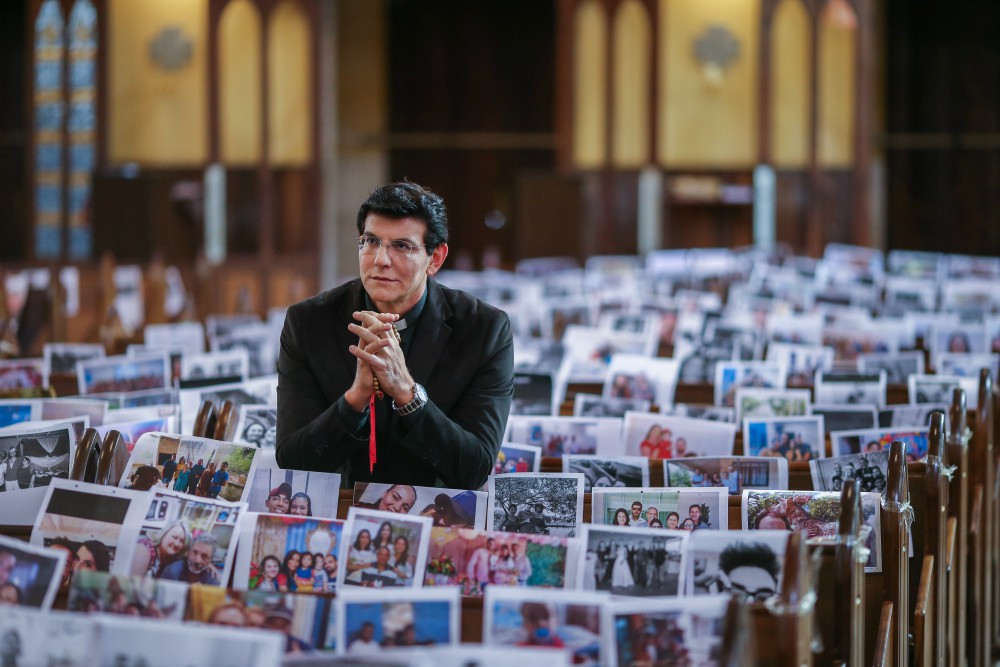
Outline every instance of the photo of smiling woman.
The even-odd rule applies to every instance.
[[[338,555],[342,541],[343,522],[302,516],[279,516],[248,513],[241,524],[241,545],[246,544],[251,548],[239,552],[234,572],[234,589],[239,590],[265,590],[274,592],[325,593],[334,591],[335,580],[328,575],[325,569],[326,557]]]

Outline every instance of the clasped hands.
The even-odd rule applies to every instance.
[[[413,399],[414,382],[406,366],[404,356],[392,326],[400,317],[396,314],[359,311],[352,314],[360,324],[350,323],[347,329],[359,337],[358,344],[350,346],[349,350],[357,359],[356,374],[352,385],[345,394],[345,399],[354,410],[362,412],[367,405],[375,388],[373,377],[378,379],[379,389],[393,399],[397,405],[404,405]]]

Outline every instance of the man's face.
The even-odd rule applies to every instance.
[[[640,517],[642,508],[640,504],[633,504],[631,507],[631,511],[633,519],[637,519]]]
[[[742,595],[746,601],[762,601],[774,595],[777,591],[777,584],[773,577],[765,569],[754,566],[740,566],[733,569],[728,575],[731,587],[731,592]]]
[[[700,523],[701,517],[701,511],[700,507],[696,506],[692,506],[689,510],[689,516],[696,524]]]
[[[269,497],[266,503],[269,512],[276,513],[287,514],[289,511],[289,498],[283,494],[278,494]]]
[[[12,553],[5,552],[0,554],[0,585],[6,584],[16,564],[16,558]]]
[[[647,521],[650,522],[658,518],[658,511],[655,507],[651,507],[647,509],[646,514]]]
[[[447,255],[447,246],[443,243],[429,256],[423,246],[407,256],[389,249],[392,241],[407,240],[413,245],[422,246],[427,226],[423,221],[414,218],[392,219],[371,212],[366,218],[364,226],[365,234],[382,240],[383,246],[375,253],[359,253],[360,276],[366,292],[379,310],[402,314],[408,311],[422,296],[427,276],[435,274]]]
[[[374,626],[368,623],[362,625],[360,635],[365,641],[371,641],[374,636]]]
[[[382,511],[405,514],[409,512],[415,500],[415,492],[412,487],[406,486],[393,486],[384,494],[379,504],[378,509]]]
[[[188,566],[192,573],[196,574],[202,572],[210,565],[212,553],[212,549],[208,544],[202,543],[195,543],[190,549],[187,558]]]

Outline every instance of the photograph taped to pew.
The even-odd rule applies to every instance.
[[[568,455],[564,454],[562,458],[562,470],[566,473],[580,473],[584,475],[584,489],[586,494],[596,487],[649,487],[649,458],[634,456],[624,457],[604,457],[589,455]]]
[[[736,418],[738,422],[746,418],[806,416],[810,414],[811,400],[811,392],[807,389],[793,389],[777,390],[758,388],[738,388],[736,394]]]
[[[240,530],[241,544],[234,567],[233,588],[237,590],[262,590],[272,592],[308,594],[333,592],[336,588],[338,567],[343,552],[344,522],[340,520],[246,512],[243,517]]]
[[[423,585],[432,524],[432,518],[419,516],[407,516],[394,513],[351,507],[348,512],[348,519],[344,533],[341,563],[338,569],[337,589],[342,592],[345,587],[353,586],[369,588],[399,587],[418,588]]]
[[[0,359],[0,392],[15,392],[40,389],[46,386],[44,371],[44,361],[40,358],[35,359]]]
[[[205,329],[201,322],[194,321],[157,324],[149,324],[144,329],[143,342],[149,348],[175,349],[181,351],[184,356],[202,354],[205,350]]]
[[[544,647],[566,649],[571,653],[573,664],[595,667],[610,664],[610,649],[604,631],[610,596],[602,592],[562,591],[489,587],[486,592],[483,608],[483,645],[490,646]]]
[[[620,450],[620,437],[622,420],[613,418],[541,417],[511,416],[508,420],[505,441],[542,447],[543,456],[556,457],[566,454],[600,454],[612,456],[622,454]]]
[[[937,355],[941,353],[970,353],[981,354],[989,351],[990,346],[985,326],[966,323],[956,323],[952,324],[940,323],[932,326],[929,341],[932,357],[935,361],[935,368],[939,365],[937,361]]]
[[[274,449],[276,444],[277,410],[276,406],[246,404],[239,406],[239,416],[233,437],[233,441],[239,444],[251,445],[260,448]]]
[[[39,420],[41,413],[41,400],[37,399],[0,399],[0,428],[9,426],[20,423]]]
[[[718,664],[718,656],[723,641],[724,619],[730,599],[729,595],[713,595],[696,599],[676,598],[617,600],[611,603],[609,614],[615,662],[619,667],[646,665],[656,666],[681,665],[692,667],[712,667]]]
[[[511,473],[539,473],[543,449],[539,446],[505,442],[501,444],[497,460],[494,466],[494,474]]]
[[[936,356],[937,373],[947,376],[974,377],[978,378],[980,369],[988,367],[995,383],[1000,375],[1000,354],[987,352],[978,354],[970,353],[941,353]]]
[[[49,665],[64,667],[90,667],[94,665],[98,639],[98,617],[57,611],[45,611],[28,608],[5,608],[0,617],[0,659],[7,665],[31,667]]]
[[[113,410],[125,408],[152,406],[163,406],[174,405],[176,401],[176,395],[172,387],[165,388],[116,393],[117,392],[88,394],[92,398],[106,401],[108,410]]]
[[[216,586],[222,586],[228,581],[232,570],[236,543],[239,536],[239,517],[246,505],[216,499],[198,498],[168,490],[158,490],[143,495],[137,504],[145,503],[147,510],[140,526],[137,539],[131,545],[125,545],[128,559],[117,559],[111,571],[117,573]]]
[[[584,476],[580,473],[539,473],[535,474],[515,473],[515,474],[490,475],[487,517],[487,529],[496,531],[574,537],[582,521],[584,498]]]
[[[265,467],[262,460],[258,465],[250,482],[250,491],[247,497],[248,511],[266,513],[311,516],[322,518],[336,518],[339,504],[339,492],[341,485],[341,475],[337,473],[324,473],[308,471],[299,471]]]
[[[214,378],[228,378],[239,377],[243,381],[249,379],[249,357],[245,349],[240,348],[235,350],[185,355],[181,358],[180,380],[204,380]]]
[[[593,327],[571,325],[566,328],[562,341],[565,351],[559,374],[570,382],[604,382],[611,359],[616,354],[651,355],[657,350],[651,348],[648,337],[642,334],[623,332],[613,332]]]
[[[50,398],[42,399],[42,410],[41,419],[46,421],[57,420],[74,421],[82,416],[86,416],[88,420],[84,428],[91,426],[95,427],[103,424],[109,409],[107,402],[103,400],[69,397],[71,398]],[[78,436],[82,435],[82,430],[79,430]]]
[[[837,536],[840,508],[840,492],[798,491],[756,491],[748,490],[743,493],[741,514],[744,530],[793,530],[806,532],[808,538]],[[879,493],[866,492],[861,494],[863,521],[871,528],[866,545],[870,550],[869,558],[865,566],[865,572],[882,572],[881,526],[880,521],[881,497]]]
[[[515,371],[513,380],[514,390],[510,414],[523,415],[555,415],[559,412],[556,394],[556,383],[552,375],[547,373],[536,373],[520,371]]]
[[[488,586],[561,588],[573,586],[572,567],[576,557],[575,541],[566,538],[537,535],[436,527],[432,530],[424,586],[458,586],[463,596],[480,597]]]
[[[70,611],[86,613],[107,613],[177,621],[184,620],[188,597],[188,583],[154,579],[138,576],[119,575],[96,571],[79,571],[72,577],[66,609]]]
[[[189,599],[186,620],[200,623],[230,627],[273,630],[284,634],[284,650],[286,655],[299,655],[334,651],[336,647],[335,608],[332,597],[261,591],[238,591],[198,584],[190,586]]]
[[[878,411],[878,419],[877,428],[921,427],[929,425],[931,412],[938,411],[949,414],[949,406],[945,403],[921,403],[919,404],[895,404],[886,406]],[[852,430],[848,428],[842,429],[827,429],[830,430]],[[853,427],[853,430],[865,427]]]
[[[78,390],[81,395],[114,392],[127,392],[170,387],[171,381],[171,367],[169,353],[147,354],[141,357],[116,356],[81,360],[77,362],[77,369]]]
[[[157,665],[166,662],[180,662],[187,667],[272,667],[281,663],[285,640],[277,633],[256,630],[185,623],[174,623],[112,615],[91,615],[83,618],[96,619],[100,627],[98,652],[92,656],[93,664],[112,666],[125,665]]]
[[[788,461],[785,457],[765,456],[736,456],[732,457],[701,457],[663,460],[665,487],[694,488],[716,487],[725,489],[731,495],[741,495],[744,489],[786,489],[788,485]]]
[[[833,404],[873,404],[880,407],[886,405],[886,374],[884,370],[871,372],[841,371],[817,371],[814,384],[814,399],[816,403]]]
[[[929,426],[917,427],[884,428],[849,431],[835,431],[830,433],[831,452],[833,456],[841,456],[853,454],[876,452],[888,449],[892,441],[899,440],[906,444],[906,462],[918,461],[927,455]]]
[[[867,354],[897,354],[899,346],[898,334],[893,326],[882,326],[872,323],[862,329],[852,328],[825,327],[822,332],[822,345],[834,348],[835,367],[856,367],[858,355]]]
[[[402,484],[372,483],[357,482],[354,486],[353,506],[387,512],[417,516],[431,517],[434,526],[445,527],[461,527],[481,529],[486,525],[488,499],[487,492],[417,486]]]
[[[568,326],[578,326],[589,327],[591,323],[591,305],[581,295],[561,294],[557,302],[555,299],[544,301],[540,307],[539,318],[540,332],[543,337],[557,340],[562,338]],[[545,295],[550,297],[555,295]]]
[[[833,359],[834,353],[832,348],[816,345],[809,345],[774,342],[769,342],[767,347],[766,361],[780,365],[785,369],[786,379],[785,386],[790,387],[810,385],[813,381],[816,372],[831,370],[833,365]]]
[[[597,525],[623,525],[693,531],[705,529],[728,530],[728,488],[673,489],[650,487],[642,489],[595,489],[592,495],[592,514],[591,523]]]
[[[192,432],[199,408],[204,401],[211,401],[218,407],[226,400],[230,400],[238,407],[244,405],[260,405],[277,406],[277,376],[273,375],[237,383],[231,383],[179,390],[178,395],[182,420],[181,425],[182,433],[188,434]]]
[[[741,602],[763,602],[777,595],[781,589],[785,552],[790,532],[781,530],[749,531],[732,530],[717,532],[700,531],[692,534],[688,543],[686,555],[687,562],[686,587],[683,594],[698,596],[723,593],[738,596]]]
[[[735,405],[735,397],[737,389],[747,387],[754,387],[772,389],[785,389],[786,371],[782,366],[776,363],[763,361],[724,361],[715,364],[714,381],[714,404],[731,407]]]
[[[264,323],[257,323],[243,326],[225,335],[210,338],[210,348],[212,352],[220,352],[241,349],[247,351],[249,377],[254,378],[275,374],[279,340],[275,335],[270,326]]]
[[[881,413],[874,405],[836,405],[813,403],[810,408],[810,415],[823,416],[824,430],[827,435],[832,431],[867,429],[879,427],[879,417]],[[897,406],[888,406],[892,408]]]
[[[175,416],[165,416],[146,420],[122,422],[112,422],[95,427],[102,440],[112,430],[117,430],[130,448],[144,435],[148,433],[167,432],[176,432],[177,420]]]
[[[50,609],[61,584],[67,562],[67,554],[63,549],[49,548],[29,544],[19,539],[0,535],[0,606],[12,606],[31,607],[46,610]]]
[[[659,413],[665,415],[683,417],[708,421],[730,423],[735,423],[735,408],[708,404],[693,404],[677,403],[671,406],[659,405]]]
[[[886,487],[889,452],[885,449],[877,452],[851,454],[819,460],[810,461],[810,470],[814,490],[840,492],[846,480],[856,480],[861,491],[882,493]]]
[[[576,569],[577,588],[586,591],[607,591],[615,595],[644,597],[653,596],[673,596],[683,594],[685,587],[685,553],[690,533],[683,531],[665,531],[655,528],[614,525],[605,526],[589,525],[583,527],[581,538],[583,543]]]
[[[951,404],[953,389],[957,387],[965,390],[968,410],[974,410],[977,406],[979,381],[978,377],[947,376],[926,374],[924,375],[911,375],[908,379],[908,395],[910,404],[932,403],[937,404]]]
[[[623,418],[626,412],[630,411],[639,412],[649,412],[652,404],[649,400],[618,398],[609,398],[594,394],[576,393],[574,397],[573,417],[604,417]]]
[[[602,397],[613,398],[647,400],[655,404],[672,404],[677,381],[678,364],[676,360],[629,354],[616,354],[611,357],[607,372],[604,378]]]
[[[725,456],[732,455],[737,428],[735,424],[659,414],[630,412],[626,414],[623,426],[625,455],[663,459],[699,456]]]
[[[120,485],[126,487],[130,484],[131,478],[143,465],[155,468],[161,473],[161,486],[183,492],[190,492],[194,473],[199,477],[195,495],[232,501],[244,501],[249,494],[248,481],[255,469],[257,449],[253,447],[203,438],[157,433],[151,433],[141,436],[133,449]]]
[[[19,508],[21,503],[15,498],[8,499],[11,494],[30,492],[21,502],[30,504],[32,500],[39,501],[44,493],[43,489],[56,479],[68,479],[72,456],[75,451],[77,438],[71,425],[57,423],[24,422],[4,428],[0,433],[0,489],[4,502],[3,523],[14,523],[14,517],[28,511],[29,507]],[[26,519],[31,523],[31,517],[24,517],[18,521]],[[38,504],[32,505],[37,512]]]
[[[882,370],[886,371],[886,379],[888,384],[906,384],[908,376],[915,374],[923,374],[925,370],[925,360],[923,352],[916,350],[912,351],[901,351],[895,354],[859,354],[856,360],[857,371],[864,373],[876,372]]]
[[[384,648],[447,645],[457,645],[460,641],[460,622],[461,608],[459,592],[453,588],[397,589],[374,591],[345,591],[339,594],[335,602],[337,609],[337,645],[340,652],[348,654],[368,654]]]
[[[53,375],[61,376],[76,375],[77,361],[106,357],[104,345],[99,343],[46,343],[43,347],[43,374],[46,386],[48,386]]]
[[[821,313],[768,313],[765,328],[769,342],[768,356],[772,345],[807,346],[811,348],[831,349],[820,346],[822,328],[824,319]],[[793,280],[798,281],[798,276]]]
[[[805,461],[826,457],[826,443],[823,416],[811,415],[804,417],[752,418],[748,417],[743,419],[743,445],[744,453],[750,456],[772,456],[785,458],[788,462]]]

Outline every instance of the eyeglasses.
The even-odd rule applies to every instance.
[[[409,257],[418,251],[418,249],[426,247],[427,244],[415,244],[405,239],[398,239],[390,241],[384,241],[380,238],[375,236],[366,234],[361,236],[357,239],[357,244],[359,252],[363,254],[376,254],[384,245],[392,255],[399,257]]]

